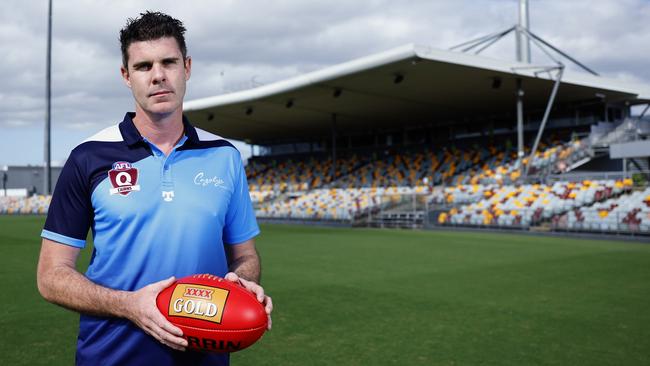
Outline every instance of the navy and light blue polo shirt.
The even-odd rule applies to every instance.
[[[184,118],[184,135],[168,156],[140,135],[133,122],[134,113],[127,113],[123,121],[102,131],[76,147],[65,164],[54,191],[42,237],[67,245],[80,248],[85,246],[88,229],[92,230],[94,247],[86,275],[91,281],[112,289],[133,291],[171,276],[181,277],[198,273],[208,273],[223,276],[229,271],[224,246],[245,242],[259,233],[248,191],[247,180],[239,152],[229,142],[193,126]],[[158,342],[125,319],[96,317],[81,315],[76,364],[101,365],[131,365],[227,364],[227,356],[174,351]]]

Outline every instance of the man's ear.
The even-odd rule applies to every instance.
[[[126,85],[130,88],[131,88],[130,77],[128,70],[122,65],[120,68],[121,75]]]
[[[192,60],[190,56],[187,56],[184,62],[185,73],[185,77],[186,81],[190,79],[191,74],[191,70]]]

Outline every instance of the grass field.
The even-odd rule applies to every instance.
[[[650,245],[617,242],[478,233],[348,229],[267,225],[258,239],[264,270],[263,283],[275,302],[274,329],[248,350],[233,355],[233,365],[650,365]],[[42,300],[35,287],[35,270],[43,217],[0,217],[0,280],[4,302],[0,311],[0,365],[71,365],[74,361],[74,349],[78,316]],[[90,254],[84,253],[83,266]]]

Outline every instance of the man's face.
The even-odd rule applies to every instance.
[[[172,37],[167,37],[154,40],[137,42],[130,44],[127,50],[128,54],[128,70],[121,67],[121,72],[126,84],[131,88],[136,102],[136,113],[140,110],[150,114],[165,115],[172,113],[181,109],[186,87],[186,81],[190,79],[191,69],[191,60],[189,56],[185,61],[176,40]]]

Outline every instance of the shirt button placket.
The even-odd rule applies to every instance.
[[[174,195],[174,187],[171,169],[171,165],[173,160],[174,151],[172,151],[166,158],[163,154],[162,161],[162,185],[162,193],[163,199],[167,202],[173,201]]]

